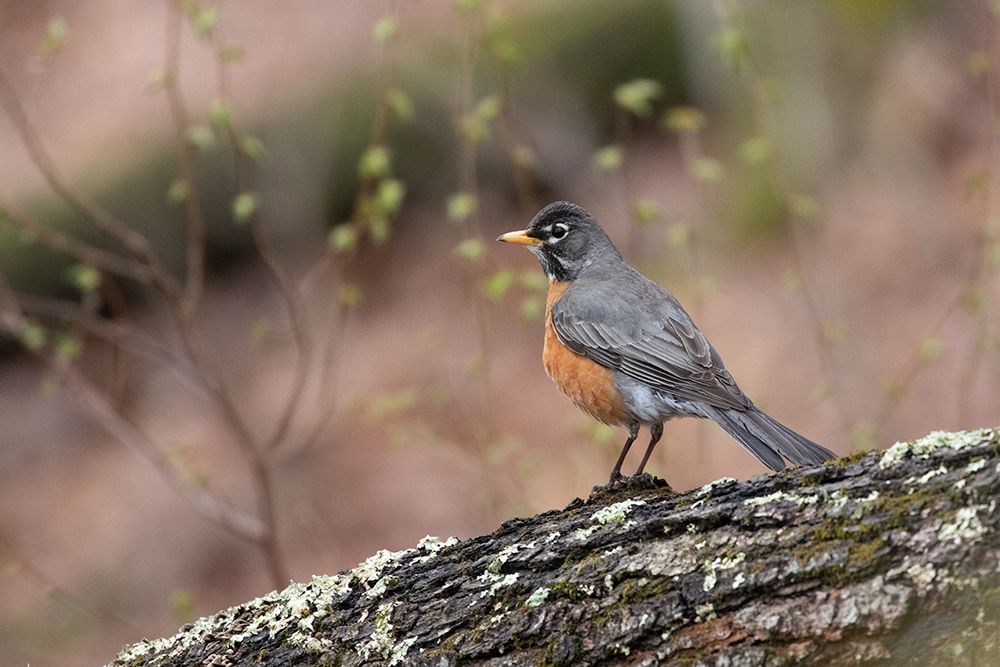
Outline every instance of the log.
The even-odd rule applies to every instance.
[[[494,534],[467,540],[425,538],[414,548],[398,552],[381,551],[350,571],[315,578],[189,624],[171,638],[141,642],[122,651],[112,666],[401,665],[454,666],[707,664],[711,665],[843,664],[1000,665],[1000,438],[994,429],[956,433],[935,432],[915,442],[739,482],[728,477],[682,494],[662,484],[634,485],[576,500],[563,510],[507,521]]]

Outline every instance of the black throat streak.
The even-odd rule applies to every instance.
[[[546,277],[551,281],[562,282],[570,282],[575,277],[565,265],[554,254],[548,247],[536,253],[539,259]]]

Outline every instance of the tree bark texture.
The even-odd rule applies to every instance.
[[[112,665],[188,666],[269,665],[492,665],[776,665],[799,664],[1000,665],[1000,438],[992,429],[962,433],[934,433],[918,441],[817,466],[794,469],[741,482],[726,478],[683,494],[650,485],[599,492],[564,509],[505,523],[493,534],[464,541],[426,538],[416,548],[394,553],[382,551],[350,571],[296,585],[183,627],[175,637],[138,643],[122,652]]]

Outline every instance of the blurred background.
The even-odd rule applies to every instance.
[[[747,394],[770,415],[842,455],[938,431],[996,426],[1000,409],[997,168],[997,5],[978,1],[566,0],[230,1],[0,0],[0,665],[88,665],[108,663],[125,643],[172,634],[183,623],[299,580],[352,567],[378,550],[410,548],[427,534],[464,539],[492,531],[504,520],[564,506],[606,479],[626,434],[597,425],[557,392],[540,365],[545,279],[531,253],[492,241],[500,233],[523,228],[541,206],[562,198],[582,204],[602,223],[628,260],[679,297]],[[671,422],[647,469],[684,491],[726,475],[742,479],[768,471],[712,423]],[[623,470],[635,469],[642,442]]]

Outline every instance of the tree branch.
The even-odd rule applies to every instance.
[[[212,665],[531,665],[748,664],[842,664],[890,659],[895,664],[952,665],[959,652],[969,665],[988,660],[1000,640],[1000,437],[992,430],[955,434],[935,433],[914,443],[740,482],[728,478],[682,494],[650,486],[573,501],[566,509],[506,522],[495,534],[463,541],[424,539],[417,548],[394,553],[381,551],[353,570],[299,584],[198,621],[171,638],[136,645],[123,651],[113,665],[187,666]]]

